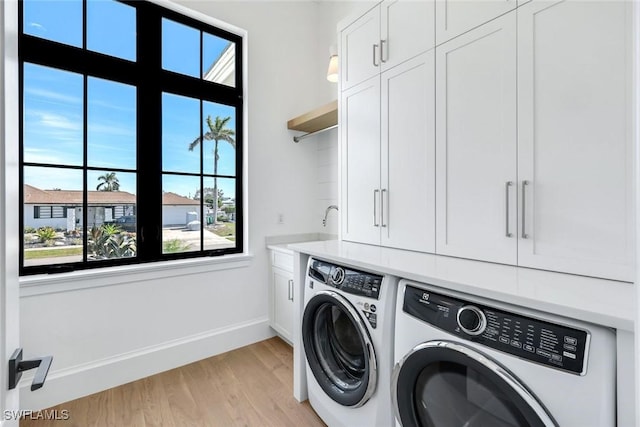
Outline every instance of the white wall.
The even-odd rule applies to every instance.
[[[163,205],[162,212],[162,216],[163,226],[183,226],[187,224],[187,214],[190,212],[195,212],[198,220],[200,215],[199,213],[200,209],[199,206],[195,206]]]
[[[320,12],[325,5],[314,2],[208,2],[183,1],[185,5],[247,30],[249,34],[248,131],[248,218],[251,260],[238,263],[237,268],[213,271],[211,266],[186,266],[163,270],[154,269],[111,276],[95,271],[41,278],[24,277],[21,298],[21,339],[26,356],[52,354],[55,358],[45,388],[33,393],[28,390],[28,376],[21,385],[21,404],[24,409],[43,408],[271,336],[267,321],[267,254],[264,243],[265,236],[323,231],[315,208],[318,204],[318,142],[294,144],[286,127],[287,120],[325,102],[326,70],[329,45]],[[284,216],[284,224],[277,223],[279,213]]]

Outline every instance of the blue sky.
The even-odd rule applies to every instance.
[[[29,162],[81,166],[83,161],[83,75],[25,63],[24,73],[24,161]],[[135,119],[136,109],[136,88],[125,84],[89,77],[87,81],[87,109],[88,167],[133,169],[136,163],[135,144],[137,131]],[[188,146],[200,133],[200,101],[171,94],[162,94],[163,127],[162,150],[164,171],[179,172],[199,172],[199,150],[188,151]],[[109,0],[88,1],[87,12],[87,49],[129,60],[136,60],[135,36],[135,8]],[[163,68],[197,77],[208,70],[227,45],[227,41],[209,34],[203,34],[203,66],[200,70],[200,33],[196,30],[163,18]],[[79,47],[82,45],[82,5],[80,1],[56,1],[26,0],[24,8],[24,33]],[[41,188],[82,189],[82,172],[55,168],[25,167],[25,183]],[[197,178],[163,175],[163,190],[193,197],[199,186]],[[235,151],[227,142],[219,142],[218,174],[235,175]],[[228,127],[235,130],[235,108],[204,101],[203,106],[204,117],[211,116],[231,117]],[[136,194],[136,173],[117,172],[122,190]],[[213,141],[205,141],[203,164],[205,173],[213,173]],[[227,196],[234,196],[234,179],[219,179],[218,184]],[[87,189],[94,190],[103,171],[89,171]],[[213,186],[213,179],[205,180],[205,187]],[[204,122],[203,132],[209,129]]]

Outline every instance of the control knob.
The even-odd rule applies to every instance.
[[[487,324],[486,318],[482,310],[475,306],[469,305],[459,309],[457,315],[457,324],[466,334],[474,336],[480,335],[485,331]]]
[[[339,267],[334,267],[336,268],[333,268],[330,274],[330,279],[333,284],[338,286],[342,284],[344,280],[345,276],[345,272],[343,268]]]

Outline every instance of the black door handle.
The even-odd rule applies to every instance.
[[[14,352],[9,361],[9,389],[14,389],[22,376],[23,371],[29,370],[37,368],[31,387],[31,391],[35,391],[43,386],[45,381],[53,359],[53,356],[48,356],[27,360],[22,359],[23,348],[17,348]]]

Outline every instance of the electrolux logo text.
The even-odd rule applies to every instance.
[[[58,421],[70,419],[70,411],[65,409],[63,410],[40,410],[36,411],[30,410],[5,410],[3,415],[4,420],[18,420],[22,419],[35,420],[53,420]]]

